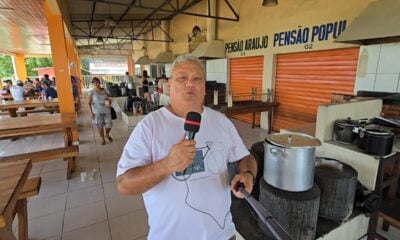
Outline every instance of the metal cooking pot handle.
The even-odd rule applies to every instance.
[[[359,138],[364,138],[365,136],[365,129],[360,129],[359,134]]]
[[[287,154],[286,152],[283,148],[283,150],[278,148],[270,148],[270,152],[275,158],[279,153],[283,159],[284,158],[288,155]]]

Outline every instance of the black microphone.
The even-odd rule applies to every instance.
[[[185,135],[185,139],[187,140],[191,140],[194,139],[195,135],[199,130],[200,128],[201,116],[199,113],[195,112],[191,112],[187,113],[184,126],[184,130],[186,131]]]

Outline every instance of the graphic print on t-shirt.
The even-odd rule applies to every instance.
[[[176,172],[176,176],[180,176],[188,174],[192,174],[205,171],[204,162],[203,151],[201,150],[196,150],[196,153],[192,164],[187,167],[183,172]]]
[[[207,141],[203,147],[196,148],[196,153],[192,164],[187,167],[184,171],[180,172],[176,172],[176,176],[190,175],[207,171],[212,175],[217,174],[221,169],[226,162],[223,160],[222,151],[222,143],[218,143],[216,144],[211,141]]]

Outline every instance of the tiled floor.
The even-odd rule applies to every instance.
[[[132,129],[127,128],[120,118],[115,121],[112,131],[114,142],[101,146],[97,132],[92,128],[87,106],[85,104],[81,109],[78,122],[79,130],[80,155],[77,161],[77,168],[71,180],[66,181],[66,163],[61,160],[50,161],[42,164],[34,164],[30,175],[35,176],[41,175],[43,181],[39,195],[30,199],[28,203],[29,225],[29,240],[35,240],[47,239],[52,240],[137,240],[146,239],[148,228],[146,214],[141,196],[122,196],[117,193],[115,178],[116,164],[125,143]],[[20,152],[44,149],[63,144],[62,135],[49,135],[37,137],[22,138],[12,142],[8,140],[0,140],[0,155],[8,155]],[[250,148],[253,143],[264,139],[267,133],[263,130],[258,128],[252,129],[250,125],[233,120],[247,147]],[[81,183],[80,172],[94,173],[94,177]]]

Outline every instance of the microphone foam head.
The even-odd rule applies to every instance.
[[[186,117],[184,126],[184,130],[190,132],[198,132],[200,128],[201,116],[199,113],[195,112],[189,112]]]

